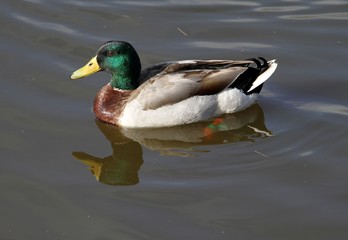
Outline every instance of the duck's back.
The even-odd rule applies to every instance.
[[[172,126],[205,120],[218,115],[226,113],[231,113],[243,110],[255,102],[257,95],[260,91],[264,82],[274,71],[276,67],[275,61],[268,62],[263,59],[259,60],[251,59],[253,60],[232,61],[224,60],[192,60],[162,63],[143,70],[141,79],[143,83],[133,93],[126,106],[120,119],[120,124],[129,127],[157,127]]]

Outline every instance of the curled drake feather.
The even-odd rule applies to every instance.
[[[94,101],[94,114],[100,120],[112,124],[130,128],[153,127],[166,127],[207,120],[219,115],[241,111],[252,105],[255,101],[262,88],[263,84],[276,70],[277,64],[275,60],[267,61],[262,57],[243,60],[193,60],[173,61],[157,64],[142,70],[139,56],[131,44],[123,41],[109,41],[99,48],[96,55],[83,67],[74,72],[70,78],[75,79],[84,77],[99,71],[109,72],[112,76],[110,82],[101,89],[97,94]]]

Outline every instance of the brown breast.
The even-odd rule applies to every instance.
[[[132,92],[133,91],[127,90],[115,89],[109,84],[107,84],[98,92],[94,100],[94,106],[93,110],[95,114],[96,118],[104,122],[116,125],[118,124],[118,120],[124,108],[126,102]]]

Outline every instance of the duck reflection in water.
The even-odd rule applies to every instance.
[[[93,156],[83,152],[74,152],[72,153],[75,158],[86,164],[99,182],[110,185],[136,185],[139,181],[138,172],[143,162],[142,153],[142,149],[140,144],[124,136],[118,127],[95,120],[97,126],[111,144],[112,150],[112,155],[102,158]]]
[[[262,109],[257,103],[242,112],[226,115],[208,122],[201,122],[188,125],[166,128],[144,129],[126,129],[107,124],[96,120],[96,124],[100,130],[111,144],[113,151],[112,155],[107,157],[101,158],[82,152],[73,152],[74,157],[87,165],[98,181],[105,184],[114,185],[134,185],[139,182],[138,171],[143,163],[142,150],[142,146],[168,156],[192,156],[194,152],[203,152],[200,150],[196,150],[195,147],[200,146],[222,144],[246,141],[253,141],[271,136],[271,132],[266,127],[264,121],[264,115]]]

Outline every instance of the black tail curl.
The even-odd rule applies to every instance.
[[[257,57],[259,58],[253,58],[247,59],[254,62],[256,66],[251,66],[251,64],[247,65],[248,69],[241,74],[230,86],[230,88],[235,88],[239,89],[248,95],[251,94],[260,92],[263,86],[263,84],[262,84],[251,91],[249,93],[248,91],[251,87],[253,83],[257,78],[258,76],[268,69],[269,65],[266,59],[262,57]]]

